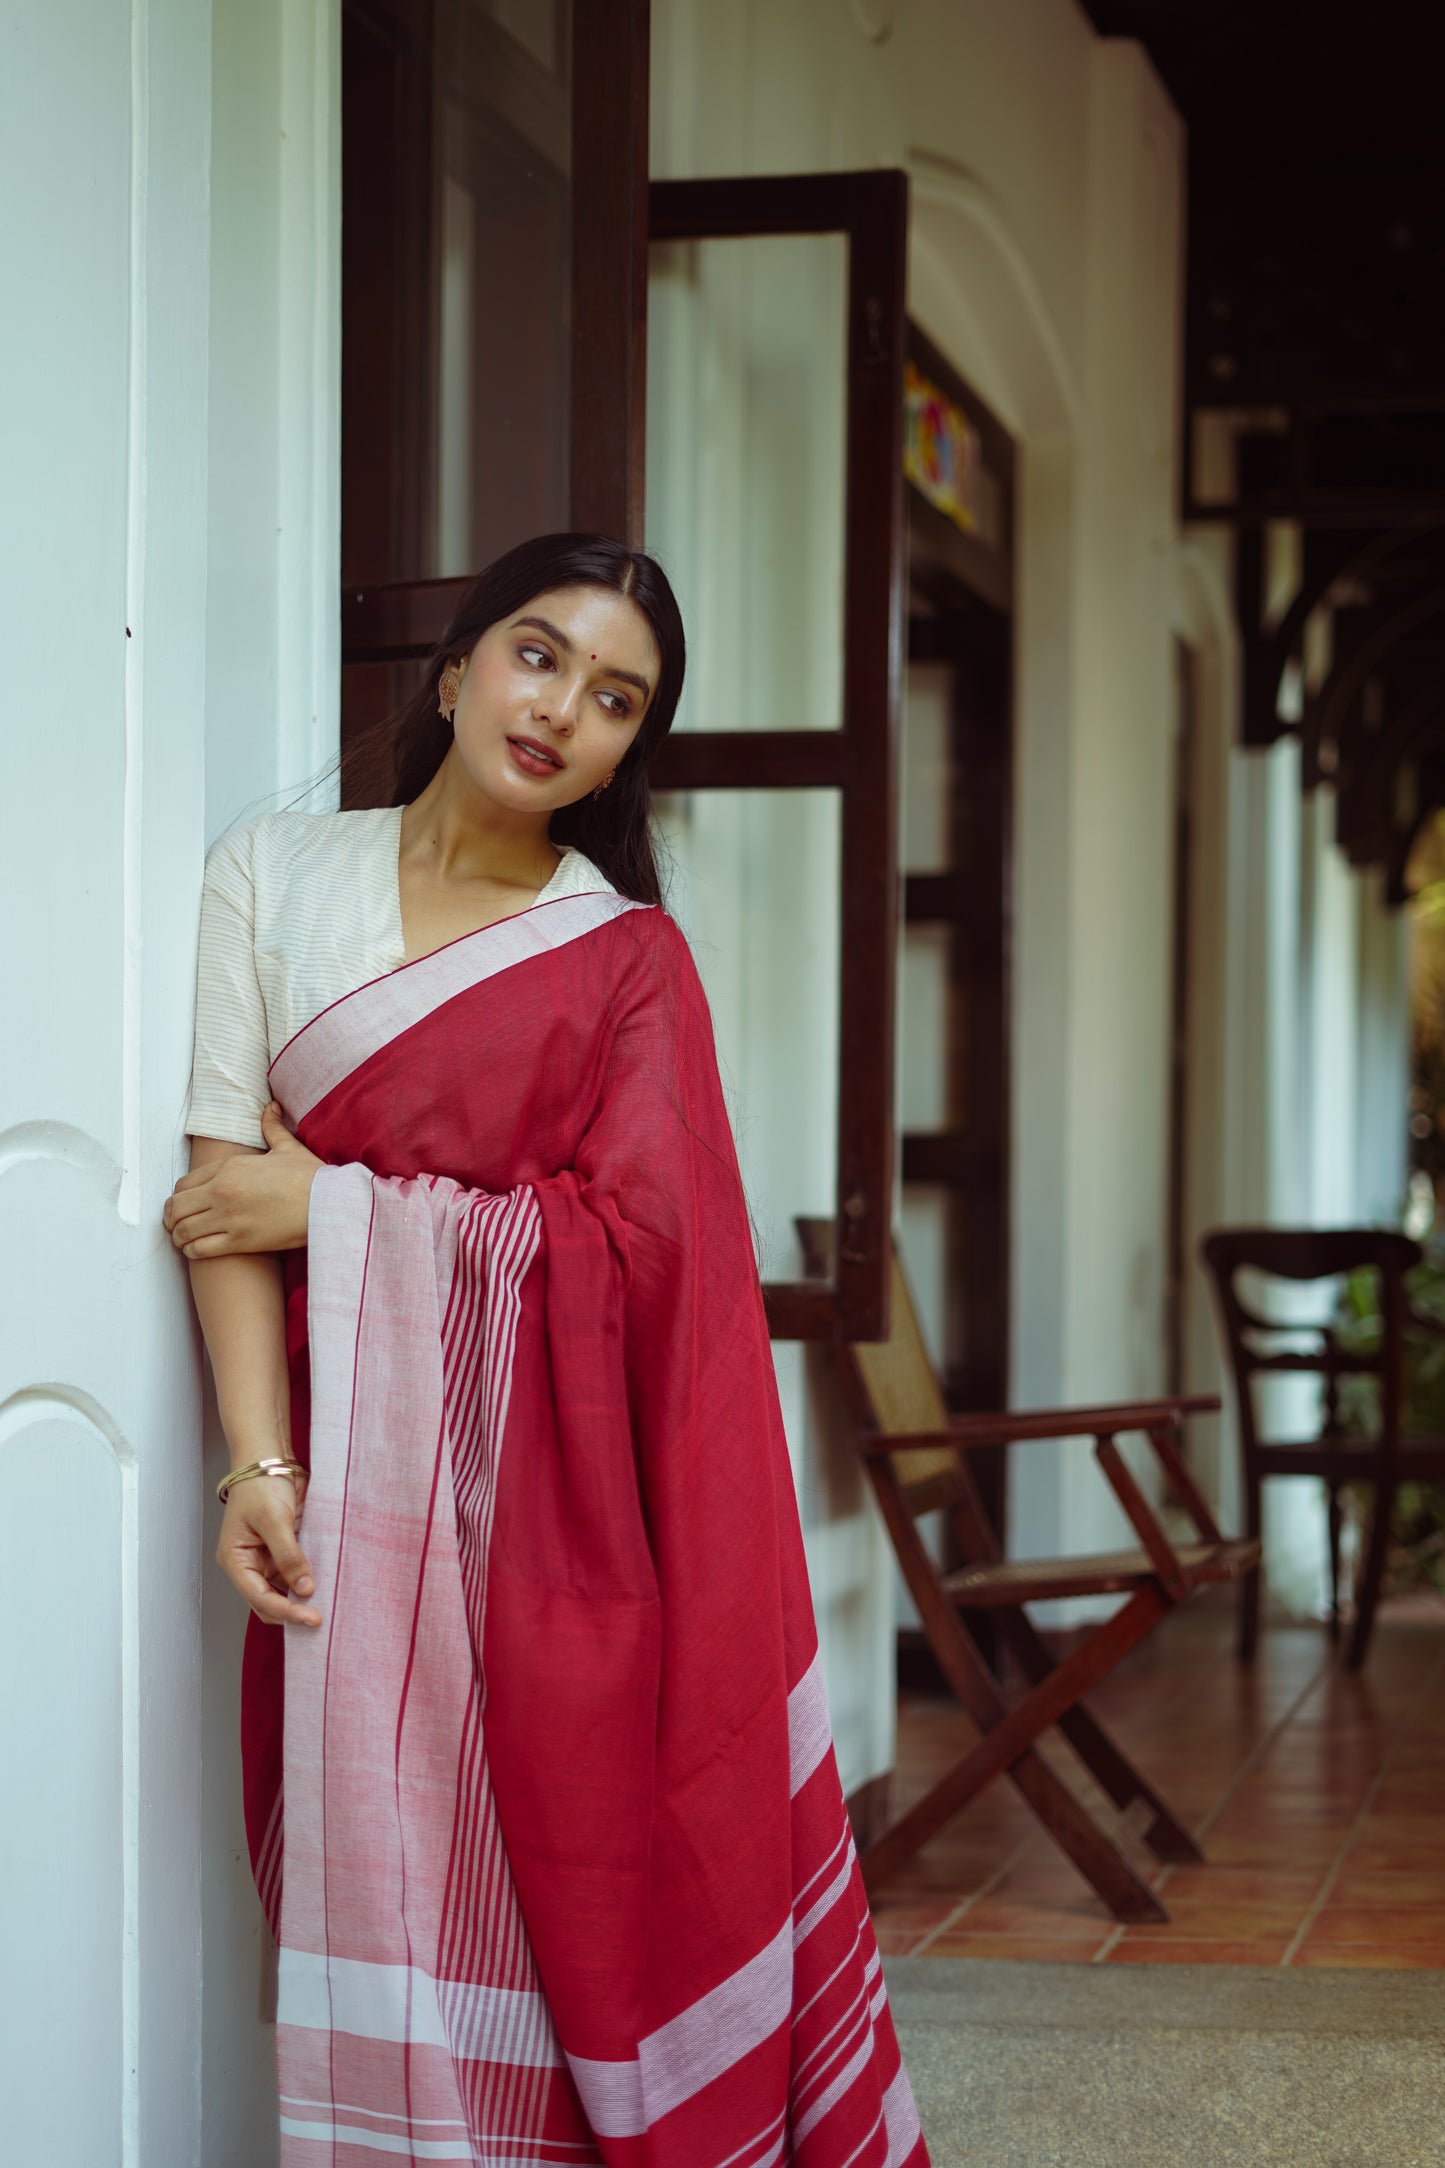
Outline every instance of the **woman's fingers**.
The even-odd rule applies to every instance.
[[[273,1535],[268,1541],[273,1565],[295,1595],[304,1599],[314,1592],[315,1582],[308,1561],[295,1537],[294,1522],[284,1533]]]
[[[261,1573],[243,1568],[234,1572],[227,1566],[228,1576],[256,1616],[267,1623],[316,1627],[321,1623],[320,1613],[314,1607],[294,1600],[282,1590],[278,1593]]]
[[[210,1188],[217,1168],[213,1165],[202,1167],[185,1174],[178,1179],[163,1208],[163,1223],[170,1231],[180,1218],[205,1208],[209,1199],[195,1193]]]
[[[291,1478],[257,1478],[245,1486],[275,1493],[247,1507],[228,1506],[216,1554],[217,1562],[257,1616],[274,1623],[319,1626],[321,1614],[307,1600],[314,1592],[314,1576],[294,1534],[294,1505],[281,1499],[281,1491],[291,1493]]]
[[[215,1231],[217,1225],[216,1216],[211,1206],[205,1203],[196,1203],[180,1209],[169,1209],[163,1219],[177,1248],[187,1240],[196,1238],[202,1231]]]
[[[176,1247],[190,1260],[201,1260],[245,1251],[246,1245],[227,1231],[222,1230],[214,1234],[201,1237],[188,1238],[183,1232],[174,1238]]]

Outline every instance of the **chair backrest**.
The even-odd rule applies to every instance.
[[[950,1416],[920,1330],[910,1288],[895,1247],[891,1261],[890,1328],[886,1341],[848,1343],[844,1354],[853,1379],[856,1413],[881,1436],[946,1430]],[[891,1464],[905,1494],[923,1485],[935,1485],[941,1477],[961,1476],[959,1451],[951,1446],[907,1451],[894,1456]],[[832,1222],[802,1218],[796,1223],[810,1270],[827,1271],[831,1259]]]
[[[1342,1376],[1375,1374],[1381,1378],[1380,1443],[1389,1452],[1398,1440],[1403,1373],[1404,1276],[1421,1258],[1420,1246],[1402,1234],[1378,1229],[1290,1229],[1274,1227],[1239,1227],[1214,1230],[1202,1240],[1201,1251],[1212,1281],[1224,1340],[1234,1377],[1242,1437],[1247,1454],[1261,1449],[1250,1380],[1261,1373],[1315,1373],[1326,1379],[1322,1437],[1336,1434],[1339,1380]],[[1243,1271],[1300,1283],[1333,1279],[1363,1269],[1379,1273],[1382,1332],[1377,1347],[1355,1349],[1342,1344],[1332,1321],[1312,1322],[1263,1315],[1243,1301],[1236,1282]]]

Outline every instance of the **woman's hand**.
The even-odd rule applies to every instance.
[[[253,1477],[238,1485],[228,1494],[215,1560],[258,1618],[268,1623],[319,1626],[321,1614],[307,1600],[315,1590],[314,1576],[296,1538],[300,1517],[299,1495],[305,1496],[301,1478],[282,1475]]]
[[[163,1210],[163,1221],[175,1247],[192,1261],[244,1253],[278,1252],[306,1246],[311,1182],[323,1162],[303,1146],[287,1128],[278,1105],[273,1101],[261,1114],[265,1148],[260,1154],[240,1148],[181,1177]]]

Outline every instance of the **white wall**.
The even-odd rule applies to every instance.
[[[121,10],[90,0],[60,0],[11,24],[0,94],[0,156],[11,213],[0,241],[9,311],[3,353],[5,647],[7,1028],[0,1111],[5,1299],[0,1342],[0,1455],[12,1541],[0,1601],[8,1650],[5,1729],[12,1766],[3,1876],[5,1999],[0,2051],[6,2158],[16,2168],[136,2168],[197,2158],[200,2108],[199,1364],[185,1289],[157,1220],[179,1162],[204,788],[199,703],[205,668],[209,9],[166,0]]]
[[[214,0],[206,625],[204,844],[241,817],[278,803],[335,803],[330,778],[303,801],[296,794],[334,762],[339,724],[339,9],[302,0]],[[272,1958],[249,1866],[242,1811],[238,1728],[240,1655],[246,1612],[208,1560],[202,1585],[204,1858],[203,2157],[205,2168],[263,2168],[277,2156],[274,2035],[262,2013],[269,2008]],[[217,1511],[209,1493],[226,1465],[226,1445],[208,1392],[204,1452],[207,1536]]]
[[[1229,615],[1233,555],[1225,532],[1204,528],[1192,535],[1176,557],[1176,629],[1194,648],[1201,667],[1194,882],[1188,1208],[1190,1258],[1207,1228],[1221,1224],[1358,1225],[1394,1218],[1403,1202],[1406,1176],[1409,1044],[1408,927],[1405,914],[1384,909],[1379,873],[1354,873],[1334,844],[1334,802],[1328,786],[1302,795],[1299,746],[1290,738],[1261,753],[1239,747],[1237,640]],[[1325,1601],[1326,1530],[1319,1484],[1305,1480],[1266,1487],[1266,1564],[1272,1597],[1299,1616],[1318,1615]],[[1196,1265],[1187,1318],[1188,1381],[1226,1397],[1223,1420],[1195,1427],[1200,1471],[1227,1527],[1240,1520],[1236,1426],[1209,1297]],[[1272,1413],[1307,1426],[1314,1414],[1307,1383],[1302,1403]],[[1276,550],[1286,575],[1276,608],[1290,600],[1289,550]]]
[[[0,1445],[12,1524],[29,1530],[0,1591],[11,1663],[5,1734],[24,1779],[5,1820],[4,2155],[13,2168],[259,2168],[274,2152],[268,2052],[258,2024],[257,1923],[243,1858],[234,1750],[238,1621],[207,1571],[217,1441],[202,1455],[201,1365],[185,1280],[158,1221],[183,1156],[200,878],[205,843],[249,802],[318,767],[335,734],[337,389],[334,11],[303,0],[142,1],[130,10],[63,0],[12,27],[0,97],[0,151],[16,216],[0,241],[13,309],[0,364],[10,790],[3,862],[11,927],[0,1138],[6,1301],[0,1335]]]

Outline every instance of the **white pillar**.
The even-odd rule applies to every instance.
[[[181,0],[56,0],[11,41],[0,94],[0,156],[9,168],[2,279],[12,299],[0,367],[8,513],[0,587],[6,595],[8,1058],[0,1092],[5,1304],[0,1352],[0,1457],[12,1543],[0,1599],[7,1665],[5,1736],[22,1779],[6,1811],[3,1944],[9,2005],[0,2036],[6,2158],[18,2168],[165,2168],[200,2158],[199,1362],[183,1277],[159,1227],[159,1210],[181,1161],[201,847],[205,655],[210,7]]]
[[[0,172],[25,210],[0,236],[0,277],[16,298],[0,351],[0,420],[8,518],[4,529],[6,812],[1,862],[10,939],[0,1093],[0,1458],[13,1546],[0,1597],[8,1664],[2,1722],[20,1783],[1,1810],[0,1944],[6,1952],[0,2059],[6,2168],[266,2168],[275,2140],[234,1781],[235,1614],[203,1655],[202,1576],[215,1525],[203,1486],[201,1362],[183,1271],[158,1224],[162,1202],[184,1161],[198,902],[205,843],[250,803],[314,772],[336,741],[339,9],[307,0],[59,0],[30,14],[0,80]]]

